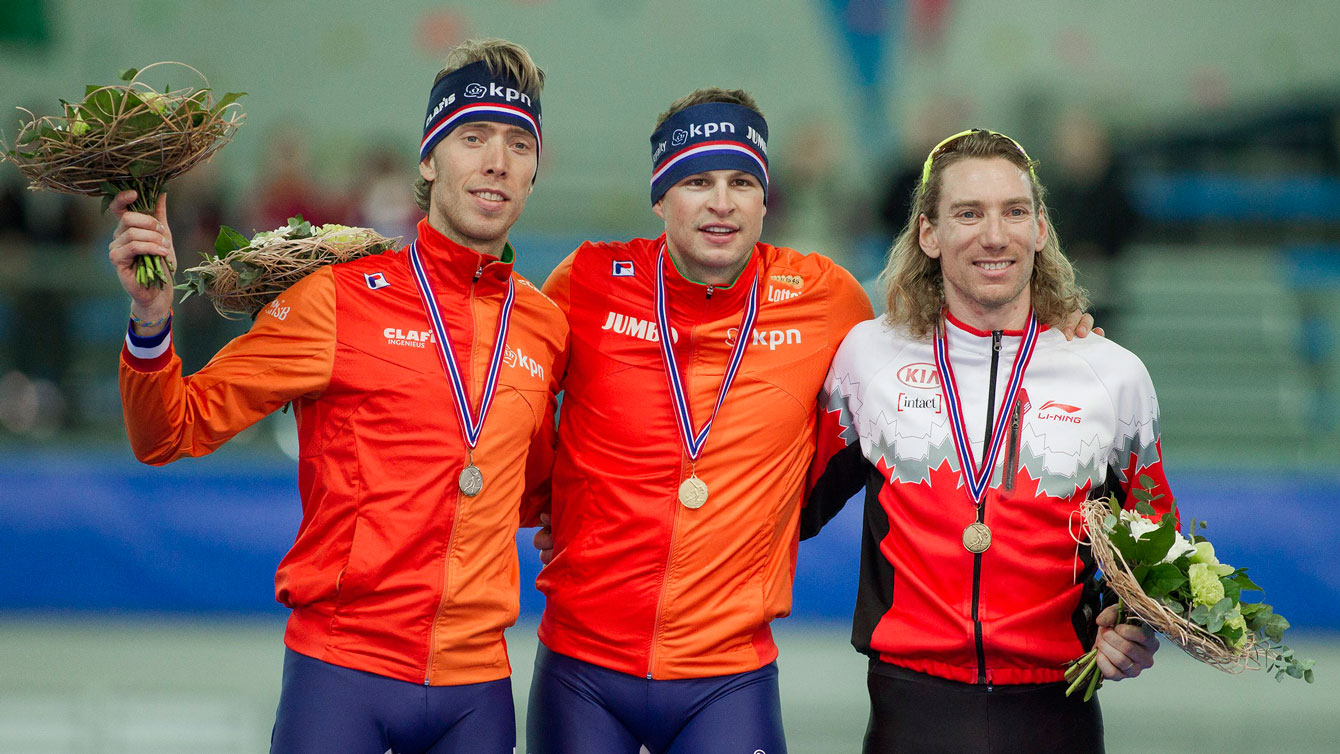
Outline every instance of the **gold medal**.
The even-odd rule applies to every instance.
[[[678,492],[678,501],[688,509],[697,509],[704,505],[709,493],[707,485],[694,474],[683,481],[679,487]]]
[[[965,528],[962,535],[962,542],[965,549],[972,553],[977,554],[985,552],[990,546],[992,542],[992,533],[988,526],[980,522],[974,522]]]
[[[483,482],[482,472],[472,462],[460,472],[458,480],[459,489],[464,495],[472,497],[477,495],[482,490]]]

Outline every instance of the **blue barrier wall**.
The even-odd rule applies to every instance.
[[[226,449],[215,456],[181,461],[163,468],[142,467],[125,452],[96,455],[12,453],[0,455],[0,612],[35,611],[89,612],[284,613],[273,600],[273,571],[293,539],[299,520],[294,464]],[[1340,569],[1335,567],[1340,519],[1340,474],[1317,474],[1183,471],[1173,468],[1170,475],[1185,516],[1209,520],[1209,535],[1226,562],[1247,566],[1272,603],[1297,626],[1340,630]],[[795,588],[796,617],[848,620],[853,603],[859,554],[860,502],[858,498],[817,538],[802,544]],[[523,584],[532,584],[539,565],[530,544],[531,530],[519,533]],[[534,619],[542,608],[542,596],[531,586],[522,591],[522,612]]]

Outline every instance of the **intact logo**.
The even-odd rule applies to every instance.
[[[504,362],[507,366],[524,370],[530,373],[532,377],[537,377],[542,380],[544,379],[545,371],[543,366],[524,354],[520,347],[514,349],[510,346],[505,346]]]
[[[635,274],[633,261],[627,260],[616,260],[612,262],[611,276],[616,277],[633,277]]]
[[[483,85],[476,83],[471,83],[464,90],[464,96],[472,98],[478,98],[483,97],[487,90]]]
[[[770,275],[769,279],[773,281],[779,282],[797,289],[803,287],[803,277],[795,274],[779,274],[777,275]]]
[[[802,334],[800,330],[792,328],[784,330],[752,330],[752,346],[767,346],[770,350],[775,350],[779,345],[800,344],[802,340]],[[726,344],[732,348],[736,345],[739,333],[739,327],[734,327],[727,330]]]
[[[935,364],[922,362],[904,365],[896,374],[898,381],[907,386],[915,389],[938,389],[942,383]]]
[[[1046,420],[1077,424],[1082,423],[1082,417],[1077,415],[1082,409],[1076,406],[1048,401],[1039,408],[1036,418],[1040,420]]]
[[[672,135],[671,143],[675,146],[682,146],[687,140],[688,136],[688,132],[682,129],[676,129]]]
[[[391,345],[418,348],[425,348],[427,343],[436,342],[432,330],[403,330],[387,326],[383,331],[383,335],[387,340],[387,344]]]
[[[369,289],[376,290],[388,287],[391,285],[382,272],[370,273],[372,274],[364,273],[365,281]]]
[[[896,406],[897,412],[910,411],[932,411],[937,414],[943,413],[942,396],[938,392],[929,396],[911,395],[904,393],[899,393]]]
[[[291,306],[285,305],[282,298],[277,298],[264,308],[264,312],[281,321],[285,320],[290,311]]]
[[[659,328],[656,322],[636,318],[628,315],[612,312],[607,313],[607,319],[600,329],[607,330],[651,342],[660,342]],[[678,342],[678,334],[671,327],[672,342]]]
[[[800,297],[800,293],[797,291],[779,288],[769,285],[766,300],[769,302],[774,302],[787,300]]]

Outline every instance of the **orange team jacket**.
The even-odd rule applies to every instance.
[[[736,283],[715,288],[686,281],[666,257],[665,268],[673,340],[697,428],[708,419],[739,330],[748,289],[757,270],[760,307],[739,371],[695,467],[698,477],[710,488],[706,504],[694,511],[679,504],[676,490],[692,469],[676,421],[661,352],[654,308],[655,266],[663,238],[622,243],[585,243],[561,264],[545,283],[545,291],[567,313],[572,335],[553,481],[552,516],[556,553],[537,581],[548,600],[538,634],[552,651],[617,671],[657,679],[706,677],[752,671],[777,658],[768,623],[789,613],[798,541],[798,516],[815,441],[816,400],[832,357],[848,329],[873,315],[867,296],[850,274],[826,258],[759,243]]]
[[[455,244],[424,222],[418,225],[419,247],[475,410],[486,376],[508,279],[515,281],[515,300],[498,387],[473,458],[485,478],[481,494],[467,498],[458,489],[458,475],[467,460],[451,389],[404,249],[323,268],[291,287],[261,312],[250,331],[231,342],[200,371],[184,379],[175,353],[140,360],[123,348],[120,379],[128,435],[137,458],[154,465],[209,453],[235,434],[291,400],[300,435],[299,484],[303,514],[297,537],[276,573],[276,600],[292,609],[284,643],[298,653],[341,666],[426,685],[458,685],[500,679],[510,674],[503,633],[518,615],[519,579],[515,540],[520,504],[547,506],[548,475],[552,467],[557,379],[565,366],[568,329],[559,308],[512,270],[510,246],[503,261]]]

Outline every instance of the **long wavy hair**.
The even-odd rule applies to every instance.
[[[976,130],[943,145],[932,152],[929,173],[915,191],[907,223],[891,247],[886,265],[879,277],[879,284],[886,294],[886,318],[895,326],[906,326],[914,337],[928,337],[939,323],[945,300],[943,276],[939,260],[928,256],[920,246],[920,218],[923,214],[933,224],[937,223],[944,169],[960,160],[976,158],[1003,158],[1029,175],[1034,205],[1046,224],[1047,239],[1042,251],[1036,252],[1030,285],[1031,304],[1040,322],[1059,327],[1071,312],[1088,308],[1088,294],[1076,281],[1073,267],[1062,251],[1059,239],[1044,204],[1045,191],[1035,175],[1035,164],[1012,139],[996,132]]]

